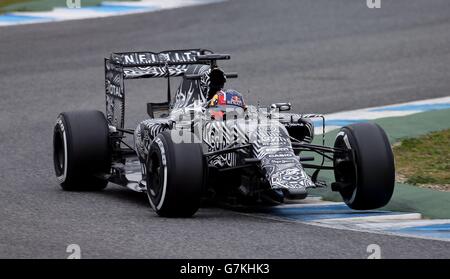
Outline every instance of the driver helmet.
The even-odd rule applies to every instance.
[[[246,107],[242,94],[241,94],[235,90],[229,89],[230,90],[223,91],[221,90],[216,93],[209,102],[209,107],[231,106],[234,106],[244,108]]]
[[[246,106],[243,97],[240,93],[235,90],[229,90],[223,91],[221,90],[216,93],[208,103],[209,111],[212,118],[217,120],[224,119],[225,112],[227,107],[236,107],[243,108],[245,111]]]

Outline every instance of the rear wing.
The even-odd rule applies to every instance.
[[[125,98],[124,79],[153,78],[160,78],[164,77],[168,78],[168,96],[167,107],[170,100],[170,77],[183,76],[189,65],[196,64],[209,64],[218,59],[229,59],[229,57],[216,57],[211,51],[203,49],[186,49],[182,50],[173,50],[158,52],[130,52],[112,53],[109,58],[105,58],[105,82],[106,104],[106,116],[109,124],[118,128],[124,128],[125,104]]]
[[[177,50],[165,51],[157,53],[151,52],[134,52],[112,53],[109,59],[105,59],[109,62],[123,68],[123,75],[125,79],[165,77],[170,76],[182,76],[190,64],[208,64],[208,61],[196,59],[199,57],[211,51],[204,50],[202,49],[190,49],[188,50]]]

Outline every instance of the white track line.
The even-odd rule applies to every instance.
[[[314,226],[331,229],[340,230],[359,232],[364,233],[368,233],[380,235],[384,235],[401,237],[421,239],[428,240],[441,241],[450,242],[450,239],[430,237],[431,236],[425,236],[396,232],[387,231],[364,227],[356,227],[336,226],[336,224],[330,224],[314,222],[302,221],[301,220],[289,219],[273,215],[267,214],[257,214],[253,213],[235,212],[238,214],[256,218],[291,223],[296,224],[294,223],[300,224]]]
[[[98,6],[83,6],[83,2],[81,0],[81,8],[75,8],[57,7],[50,11],[36,12],[15,12],[4,14],[0,14],[0,26],[5,26],[51,22],[92,18],[97,18],[150,12],[189,6],[205,4],[224,1],[225,0],[142,0],[138,2],[127,1],[119,2],[103,2]]]
[[[389,117],[397,117],[410,115],[426,111],[434,110],[432,106],[440,104],[444,105],[448,104],[450,109],[450,96],[447,97],[428,99],[417,101],[400,103],[391,105],[372,107],[348,111],[333,113],[325,115],[326,121],[332,123],[337,120],[342,121],[347,121],[372,120]],[[342,127],[342,125],[326,125],[326,132],[328,132]],[[317,124],[320,122],[316,122],[315,129],[315,134],[322,134],[322,126]],[[410,105],[410,109],[404,108],[394,109],[397,107],[405,107]],[[421,105],[429,105],[429,108],[420,108]]]

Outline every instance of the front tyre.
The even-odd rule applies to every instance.
[[[110,172],[111,156],[109,145],[109,131],[107,122],[102,112],[98,111],[74,111],[61,113],[58,117],[54,128],[53,139],[53,154],[55,173],[59,183],[64,190],[100,190],[106,187],[108,181],[102,177]]]
[[[383,130],[379,125],[371,123],[359,123],[343,127],[337,135],[335,142],[334,147],[343,149],[348,152],[334,154],[334,171],[336,183],[333,183],[333,190],[339,191],[345,203],[352,209],[364,210],[375,209],[386,205],[390,200],[393,193],[395,181],[395,174],[394,159],[391,147],[387,137]]]
[[[199,208],[202,194],[204,179],[204,163],[201,143],[175,143],[173,142],[169,131],[164,131],[155,137],[150,147],[146,163],[147,181],[147,193],[151,206],[159,216],[170,217],[191,217]]]

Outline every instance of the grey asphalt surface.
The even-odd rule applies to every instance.
[[[241,77],[228,85],[246,94],[248,101],[263,104],[282,101],[291,101],[295,111],[324,113],[450,95],[450,6],[447,0],[382,0],[382,9],[368,10],[363,0],[272,1],[268,0],[252,1],[241,0],[128,16],[0,28],[0,187],[0,258],[65,258],[67,244],[80,244],[83,258],[367,258],[366,246],[373,243],[381,246],[382,258],[450,258],[450,242],[446,242],[337,230],[287,222],[261,219],[218,208],[202,208],[193,219],[166,219],[157,217],[150,209],[145,196],[114,185],[101,192],[64,192],[57,185],[53,170],[51,145],[53,125],[58,112],[79,109],[104,109],[104,88],[103,57],[112,51],[135,50],[160,50],[176,48],[202,47],[233,54],[232,60],[222,64],[226,70],[239,72]],[[164,81],[130,81],[127,85],[127,114],[129,127],[134,127],[145,115],[145,102],[162,100],[165,95]]]

